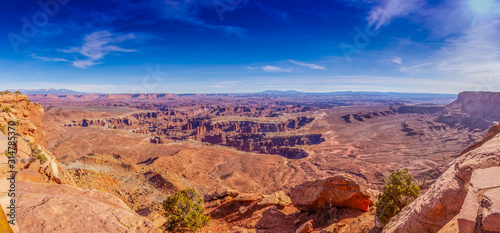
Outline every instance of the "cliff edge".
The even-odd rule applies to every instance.
[[[0,98],[0,152],[6,156],[0,156],[0,204],[6,216],[0,215],[0,222],[11,221],[9,225],[13,232],[90,232],[133,232],[161,232],[150,220],[137,214],[117,197],[111,194],[95,190],[77,188],[68,172],[58,163],[54,155],[45,148],[45,136],[42,123],[43,107],[28,100],[25,95],[10,93],[1,93]],[[14,211],[15,215],[11,215]]]

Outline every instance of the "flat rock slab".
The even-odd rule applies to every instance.
[[[17,210],[19,214],[18,221],[20,232],[71,232],[75,233],[100,232],[112,232],[159,233],[161,232],[150,220],[135,213],[117,197],[107,193],[94,190],[86,190],[66,185],[46,184],[18,181],[16,197],[18,203]]]
[[[482,225],[481,229],[485,231],[500,231],[500,188],[496,188],[487,191],[484,193],[482,202],[483,214]]]
[[[478,192],[476,188],[470,187],[459,214],[458,217],[458,227],[461,233],[473,233],[475,228],[477,215],[479,207],[479,203],[477,199],[478,197]]]
[[[470,183],[475,188],[480,190],[483,189],[491,188],[496,187],[500,187],[500,167],[496,166],[497,167],[492,167],[484,169],[478,169],[473,172]]]
[[[258,201],[262,200],[263,196],[262,194],[256,193],[245,193],[238,195],[235,199],[236,201],[247,202],[251,202]]]

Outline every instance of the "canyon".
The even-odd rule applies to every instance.
[[[500,114],[496,109],[500,99],[497,93],[461,92],[456,100],[448,96],[412,96],[398,94],[348,93],[315,94],[271,93],[195,95],[154,94],[118,95],[99,94],[31,95],[0,98],[2,105],[17,109],[11,113],[1,113],[0,124],[5,124],[12,116],[20,119],[19,133],[25,138],[17,146],[27,152],[19,166],[20,188],[26,193],[23,204],[39,198],[54,199],[38,208],[22,205],[34,213],[47,211],[49,205],[62,206],[72,205],[67,193],[78,193],[85,197],[84,202],[117,214],[123,218],[117,226],[135,225],[137,232],[154,232],[166,229],[162,215],[162,201],[176,192],[188,188],[195,188],[205,196],[206,213],[212,215],[212,222],[199,232],[286,232],[294,232],[299,228],[330,232],[380,232],[374,222],[374,205],[383,185],[381,179],[394,171],[407,168],[423,188],[423,202],[418,199],[411,205],[423,205],[443,194],[436,184],[450,183],[450,163],[465,164],[466,159],[495,142],[498,134],[489,129],[497,124]],[[420,224],[411,222],[414,214],[435,210],[430,206],[403,212],[382,230],[389,232],[401,232]],[[456,206],[441,216],[424,220],[435,222],[429,230],[439,230],[457,215],[464,195],[461,190],[457,195]],[[67,228],[57,228],[56,223],[45,223],[36,228],[21,218],[19,222],[33,230],[61,229],[77,229],[78,225]],[[38,164],[31,154],[33,145],[38,147],[50,161]],[[346,197],[340,201],[325,193]],[[108,223],[95,219],[105,230]],[[350,187],[348,192],[339,187]],[[118,226],[114,231],[122,232]]]

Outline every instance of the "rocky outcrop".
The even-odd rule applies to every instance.
[[[110,194],[94,190],[83,190],[67,185],[41,184],[21,181],[17,183],[18,189],[18,195],[17,199],[18,203],[17,212],[22,213],[19,217],[18,222],[21,232],[129,232],[161,232],[151,221],[135,213],[118,198]]]
[[[452,109],[456,109],[475,117],[497,121],[500,117],[500,109],[497,107],[500,102],[500,93],[496,92],[463,92],[458,95],[458,99],[448,106]]]
[[[80,122],[74,121],[61,125],[65,127],[88,127],[92,126],[103,127],[110,129],[126,129],[136,133],[152,135],[150,142],[156,144],[162,144],[162,137],[178,140],[185,139],[194,139],[213,144],[219,144],[236,148],[243,151],[282,155],[287,158],[296,159],[307,157],[308,153],[301,149],[293,147],[300,145],[307,145],[318,144],[324,141],[321,134],[315,134],[291,136],[273,137],[267,137],[265,133],[291,131],[296,130],[312,122],[315,118],[301,117],[285,120],[275,123],[267,123],[248,121],[222,121],[212,122],[208,117],[202,117],[190,116],[182,112],[167,109],[166,111],[146,112],[134,113],[126,116],[100,119],[84,119]]]
[[[16,132],[25,137],[30,142],[37,145],[45,146],[45,134],[43,130],[43,125],[42,120],[44,111],[42,106],[29,101],[25,95],[15,94],[2,94],[0,97],[0,127],[6,131],[10,120],[19,123],[16,126]]]
[[[40,105],[29,102],[23,94],[0,94],[0,101],[1,110],[0,115],[0,150],[2,154],[0,158],[0,203],[7,215],[12,201],[17,204],[17,200],[12,199],[12,190],[10,180],[32,180],[38,182],[51,182],[60,183],[65,180],[64,171],[56,161],[54,156],[49,152],[44,149],[45,137],[41,122],[43,114],[43,109]],[[14,220],[14,224],[10,226],[14,232],[19,232],[18,223]],[[3,153],[7,151],[11,153],[9,156]],[[11,148],[7,149],[7,145],[11,145]],[[15,173],[7,171],[17,171]],[[19,190],[13,189],[17,192]]]
[[[493,123],[500,119],[500,111],[497,106],[500,102],[500,93],[490,92],[463,92],[458,95],[458,99],[446,107],[446,110],[441,113],[437,119],[437,121],[442,122],[452,127],[460,127],[464,126],[470,129],[475,129],[486,130],[493,125]]]
[[[7,207],[15,200],[16,210],[16,220],[11,227],[14,232],[161,232],[150,221],[136,214],[127,207],[119,198],[107,193],[94,190],[83,190],[69,185],[74,183],[71,176],[57,161],[54,155],[44,147],[45,141],[44,132],[42,128],[41,119],[43,115],[43,109],[40,105],[34,104],[27,100],[25,96],[18,94],[5,94],[0,96],[0,102],[2,109],[0,116],[0,126],[7,132],[14,130],[5,127],[9,120],[17,123],[13,126],[16,135],[14,147],[15,155],[8,159],[5,155],[0,157],[0,202],[3,210],[8,211]],[[8,195],[10,183],[7,177],[7,170],[17,170],[16,176],[15,199],[11,199]],[[6,135],[0,134],[0,150],[4,153],[8,140]]]
[[[256,204],[259,206],[273,206],[275,205],[281,208],[283,208],[291,204],[291,200],[290,197],[288,197],[284,191],[279,191],[272,194],[265,196],[264,197],[264,198]]]
[[[380,111],[366,112],[362,112],[354,114],[350,114],[342,116],[342,117],[345,121],[345,122],[349,123],[357,121],[363,122],[364,121],[367,119],[370,119],[378,117],[391,115],[395,115],[396,113],[394,109],[389,109],[387,110]]]
[[[326,210],[332,207],[349,207],[366,211],[368,211],[369,207],[374,205],[369,196],[366,192],[351,175],[344,174],[340,174],[327,178],[314,181],[309,181],[296,186],[291,191],[291,197],[293,205],[299,209],[305,211],[314,212],[318,212]]]
[[[386,225],[383,230],[385,232],[437,232],[458,214],[462,208],[476,208],[465,200],[470,191],[474,195],[470,188],[478,185],[471,182],[471,178],[476,170],[500,166],[500,152],[498,149],[500,145],[500,135],[496,134],[495,136],[489,135],[480,142],[480,146],[476,146],[450,163],[450,166],[432,186],[421,196],[405,208]],[[490,177],[485,177],[481,180],[497,179],[497,174],[496,178]],[[464,219],[470,219],[474,217],[464,216]],[[470,206],[462,206],[465,204]]]
[[[437,113],[445,109],[445,106],[441,105],[403,105],[398,108],[398,113],[407,113],[426,114],[432,114]]]

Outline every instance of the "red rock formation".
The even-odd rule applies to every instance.
[[[458,95],[458,99],[448,106],[453,109],[457,109],[470,115],[482,118],[496,120],[500,119],[500,108],[497,107],[500,103],[500,93],[494,92],[463,92]]]
[[[343,119],[348,123],[350,123],[356,121],[364,121],[365,119],[369,119],[377,117],[384,116],[392,115],[396,114],[394,110],[393,109],[390,109],[382,111],[364,112],[354,114],[350,114],[342,116]]]
[[[332,207],[349,207],[366,211],[368,211],[369,206],[374,205],[369,196],[362,188],[352,176],[344,174],[339,174],[328,178],[303,183],[291,189],[291,197],[293,205],[302,210],[313,212],[317,212],[324,211]]]
[[[294,148],[289,148],[298,145],[308,145],[321,143],[324,139],[318,134],[282,137],[266,137],[265,133],[272,132],[279,132],[295,130],[300,128],[314,120],[314,118],[300,117],[285,120],[278,123],[260,123],[249,121],[223,121],[212,123],[210,119],[197,117],[190,117],[185,113],[173,110],[165,111],[135,113],[125,117],[97,119],[83,119],[80,124],[74,121],[63,125],[67,127],[80,126],[84,127],[95,126],[104,127],[112,129],[130,129],[133,133],[150,134],[156,136],[151,139],[151,143],[161,143],[161,137],[165,137],[173,139],[182,139],[193,138],[197,140],[214,144],[220,144],[236,148],[239,150],[250,152],[251,151],[268,154],[277,154],[289,158],[303,158],[309,156],[306,152],[300,149]],[[241,108],[235,108],[232,110],[238,110]]]
[[[10,113],[0,111],[0,126],[7,128],[7,123],[11,120],[20,122],[18,126],[16,126],[16,131],[24,136],[33,143],[38,145],[45,146],[45,135],[43,129],[43,125],[42,120],[44,112],[42,106],[29,101],[25,95],[13,94],[4,94],[0,96],[0,100],[1,108],[10,108]]]

